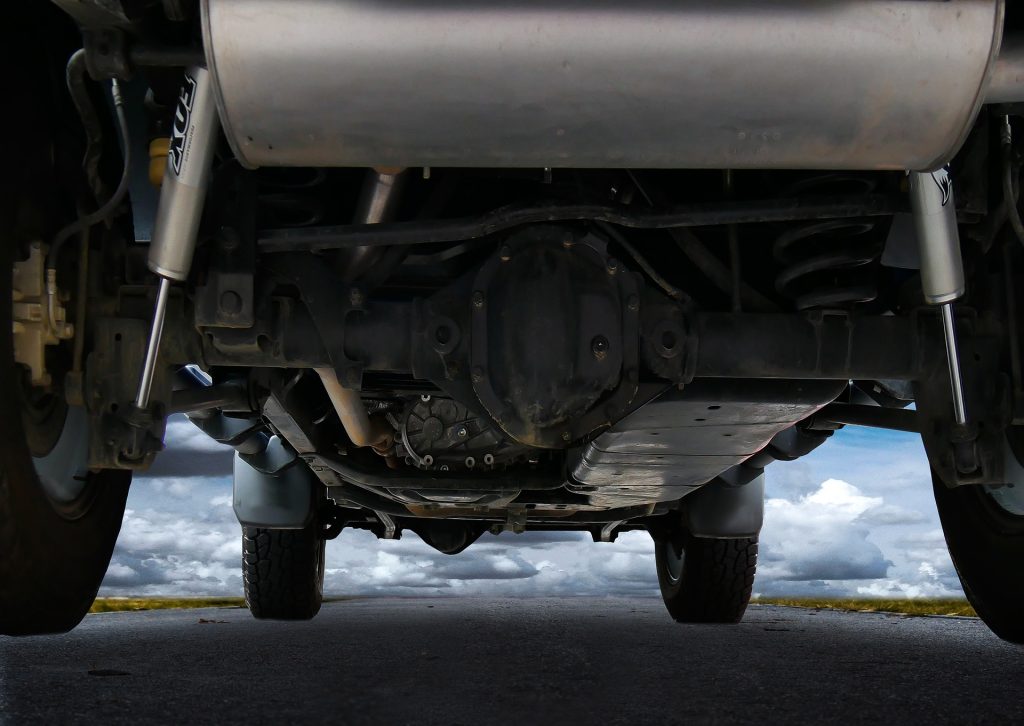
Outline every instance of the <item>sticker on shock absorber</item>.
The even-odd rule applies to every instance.
[[[176,109],[169,149],[169,160],[175,175],[180,175],[183,161],[187,148],[187,143],[191,126],[191,117],[197,89],[197,81],[186,72]]]
[[[944,167],[931,173],[931,177],[933,181],[942,193],[941,207],[946,207],[950,201],[952,190],[952,180],[948,171],[948,167]]]

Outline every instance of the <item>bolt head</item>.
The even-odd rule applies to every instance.
[[[350,304],[354,307],[358,307],[362,305],[364,301],[364,296],[362,292],[359,288],[352,288],[349,294],[349,298]]]
[[[614,258],[609,258],[606,262],[606,269],[608,274],[613,275],[617,274],[619,270],[619,265],[618,261]]]
[[[605,358],[610,347],[610,343],[606,337],[602,335],[598,335],[593,338],[591,342],[591,348],[593,356],[598,360],[602,360]]]
[[[507,262],[511,259],[512,255],[511,248],[507,245],[503,245],[500,250],[499,255],[502,262]]]
[[[634,312],[639,309],[639,300],[638,296],[634,295],[630,295],[627,301],[627,307],[629,311]]]
[[[456,431],[456,435],[460,438],[465,438],[468,436],[469,432],[467,427],[461,424]]]
[[[481,308],[483,307],[485,299],[484,293],[481,291],[474,291],[472,295],[472,303],[474,307]]]
[[[563,431],[561,435],[562,440],[567,442],[571,440],[572,437],[570,432],[568,431]]]

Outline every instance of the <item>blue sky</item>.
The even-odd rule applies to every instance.
[[[896,597],[959,596],[962,592],[944,545],[932,495],[928,465],[918,436],[848,427],[807,457],[794,462],[773,464],[767,471],[767,504],[755,592],[768,596]],[[657,595],[657,586],[652,543],[646,532],[623,533],[616,543],[593,543],[588,534],[564,533],[487,534],[459,556],[440,555],[409,532],[400,541],[381,541],[363,531],[348,530],[328,544],[325,589],[329,594],[454,595]],[[240,529],[231,510],[230,453],[180,418],[168,425],[167,450],[150,475],[135,477],[124,525],[100,595],[241,595]],[[169,466],[190,476],[160,475]]]

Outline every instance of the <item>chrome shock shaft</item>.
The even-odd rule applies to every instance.
[[[952,180],[946,168],[931,172],[911,172],[909,176],[911,204],[920,254],[922,285],[925,301],[940,308],[944,334],[954,411],[956,423],[962,426],[968,423],[957,341],[953,305],[965,292],[964,275],[955,207],[955,200]]]
[[[171,282],[169,278],[161,277],[159,284],[156,303],[145,358],[135,402],[137,408],[144,409],[148,407],[160,344],[162,337]]]

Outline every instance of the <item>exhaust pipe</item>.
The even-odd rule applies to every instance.
[[[247,166],[686,168],[935,169],[956,154],[984,100],[1003,31],[1004,0],[571,0],[500,2],[481,0],[202,0],[205,51],[227,137],[239,159]]]
[[[382,417],[370,418],[358,391],[344,387],[339,380],[334,368],[317,368],[316,370],[342,424],[353,445],[357,447],[371,447],[381,455],[388,456],[393,444],[393,429]],[[364,224],[376,224],[391,220],[398,203],[403,169],[375,169],[369,171],[362,195],[356,211],[356,222]],[[342,275],[345,283],[353,283],[365,269],[373,264],[376,248],[362,246],[353,248],[348,256],[342,259]]]
[[[1004,39],[1000,53],[994,66],[986,94],[986,103],[1019,103],[1024,102],[1024,36],[1010,36]]]

